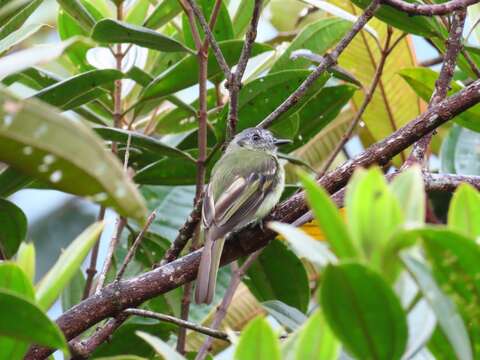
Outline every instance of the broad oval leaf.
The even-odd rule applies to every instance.
[[[103,19],[95,24],[91,36],[93,40],[103,43],[131,43],[143,47],[165,52],[191,52],[193,51],[176,40],[148,28],[111,19]]]
[[[85,97],[82,97],[97,87],[103,85],[111,85],[116,80],[123,78],[123,74],[119,71],[111,69],[103,69],[101,70],[91,70],[63,80],[57,83],[51,85],[34,94],[33,96],[53,106],[62,107],[66,106],[75,107],[82,105],[87,102]],[[83,98],[84,101],[78,101]],[[90,97],[88,101],[92,100]],[[69,105],[73,103],[75,105]],[[102,93],[97,94],[101,95]]]
[[[168,95],[188,87],[197,83],[197,78],[190,75],[198,73],[198,60],[196,55],[190,55],[168,69],[151,82],[145,89],[141,96],[142,100],[147,100]],[[243,41],[232,40],[232,41],[219,42],[219,46],[228,64],[231,66],[238,61],[243,45]],[[208,78],[218,77],[222,73],[213,54],[211,52],[208,57]],[[253,57],[267,51],[272,50],[269,46],[261,44],[253,43],[251,55]]]
[[[54,265],[42,279],[37,286],[37,291],[36,295],[37,303],[42,310],[47,310],[55,301],[79,269],[83,261],[93,246],[98,240],[104,225],[102,222],[93,224],[82,232],[68,247],[60,256]]]
[[[281,359],[279,343],[275,333],[266,320],[261,317],[258,317],[249,323],[243,331],[235,351],[234,360],[249,360],[253,359],[272,360],[279,360]]]
[[[30,280],[27,276],[25,272],[16,264],[12,262],[2,262],[0,265],[0,289],[5,289],[22,296],[30,300],[30,301],[34,301],[35,297],[34,290],[33,286]]]
[[[119,163],[90,129],[79,122],[69,120],[58,114],[55,110],[35,99],[22,101],[3,90],[0,94],[0,159],[18,170],[48,183],[57,189],[83,196],[89,196],[106,206],[112,206],[121,214],[142,221],[146,212],[143,200],[132,182],[128,179]]]
[[[4,199],[0,199],[0,249],[2,254],[8,258],[11,258],[17,251],[21,243],[25,239],[27,231],[27,218],[21,209],[10,201]]]
[[[477,190],[468,184],[464,183],[459,186],[452,197],[448,213],[448,226],[453,229],[465,235],[474,239],[480,236],[480,195]]]
[[[23,297],[15,294],[7,290],[0,289],[0,316],[2,320],[0,323],[0,335],[27,342],[67,351],[68,348],[64,337],[62,333],[55,323],[50,320],[35,304]]]
[[[375,272],[362,265],[355,263],[345,263],[335,266],[329,265],[323,275],[320,296],[321,305],[328,323],[337,337],[341,340],[344,346],[356,357],[360,359],[391,360],[400,359],[406,347],[407,335],[406,316],[396,295],[383,279]]]
[[[310,292],[308,278],[307,274],[302,262],[298,258],[285,244],[278,240],[274,240],[264,249],[258,258],[247,271],[248,278],[243,281],[259,301],[278,300],[305,313],[307,309],[310,297]]]

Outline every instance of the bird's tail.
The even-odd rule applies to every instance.
[[[212,302],[215,291],[216,279],[224,244],[225,238],[221,238],[212,240],[207,231],[205,238],[204,246],[201,257],[197,278],[195,294],[195,302],[198,304],[204,303],[209,304]]]

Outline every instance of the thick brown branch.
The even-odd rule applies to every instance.
[[[400,0],[383,0],[383,3],[399,10],[407,13],[411,15],[424,15],[428,16],[441,15],[446,15],[451,13],[455,11],[463,9],[471,5],[478,3],[478,0],[453,0],[440,4],[435,4],[429,5],[425,4],[411,3],[406,1]]]
[[[274,111],[269,115],[257,126],[260,127],[267,128],[272,125],[273,122],[292,107],[299,101],[318,78],[330,67],[336,64],[337,60],[340,55],[350,43],[357,34],[374,15],[380,4],[380,0],[373,0],[370,5],[366,8],[364,12],[353,25],[350,31],[344,36],[331,53],[324,56],[323,60],[296,90]]]
[[[57,323],[64,333],[67,339],[71,339],[102,320],[114,316],[126,308],[135,307],[147,300],[176,288],[194,279],[197,273],[201,253],[200,249],[163,266],[134,278],[113,283],[105,287],[98,293],[81,302],[58,318]],[[431,108],[385,139],[367,149],[359,155],[323,177],[319,182],[329,193],[334,193],[344,187],[356,168],[378,164],[382,165],[423,136],[470,107],[480,102],[480,80],[477,80],[457,93]],[[276,235],[270,231],[264,231],[259,226],[244,229],[227,241],[222,258],[223,265],[250,254],[265,246]],[[291,223],[308,211],[303,193],[298,193],[276,207],[266,219]],[[27,355],[27,360],[44,359],[52,351],[48,349],[33,346]]]

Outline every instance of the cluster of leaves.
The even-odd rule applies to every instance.
[[[160,260],[191,210],[196,176],[198,95],[196,91],[198,66],[189,22],[177,0],[152,1],[60,0],[55,29],[29,20],[30,16],[44,6],[43,0],[0,0],[0,161],[7,165],[0,173],[0,255],[8,261],[0,262],[0,358],[21,359],[31,343],[68,350],[62,334],[44,313],[61,297],[64,312],[82,300],[85,280],[80,267],[102,231],[103,223],[94,223],[72,241],[47,273],[35,281],[35,247],[27,241],[27,218],[7,197],[24,188],[54,189],[84,197],[129,218],[129,235],[123,236],[106,281],[110,281],[149,210],[159,213],[125,275],[132,276],[148,270]],[[279,223],[271,226],[287,240],[271,242],[251,268],[223,326],[242,331],[236,355],[239,359],[256,358],[259,350],[264,359],[293,358],[334,358],[341,346],[358,358],[394,359],[423,349],[425,345],[438,357],[447,349],[463,360],[478,354],[475,306],[477,279],[474,266],[478,250],[475,243],[477,193],[465,187],[456,194],[449,213],[449,229],[404,230],[424,223],[423,186],[415,170],[399,177],[388,187],[378,170],[356,174],[346,195],[347,227],[326,195],[306,177],[302,177],[318,222],[333,251],[298,230]],[[362,118],[365,124],[357,132],[364,148],[383,138],[417,116],[435,88],[436,71],[417,67],[409,37],[400,38],[404,32],[427,37],[443,52],[447,31],[437,18],[411,17],[385,5],[342,55],[338,64],[348,72],[324,73],[297,104],[277,121],[271,130],[294,141],[283,151],[319,170],[352,119],[372,79],[387,32],[387,24],[394,26],[392,40],[400,40],[387,60],[378,88]],[[323,55],[340,40],[369,1],[304,1],[318,10],[301,16],[307,5],[291,0],[263,0],[272,16],[271,23],[282,34],[267,42],[253,43],[251,64],[240,93],[238,130],[254,126],[286,99],[311,72],[311,61],[290,56],[299,49]],[[111,342],[98,348],[93,357],[132,354],[149,357],[157,351],[169,358],[180,357],[163,344],[178,330],[170,325],[132,317],[114,335]],[[255,1],[241,0],[237,7],[223,0],[213,32],[228,64],[233,67],[239,58]],[[228,110],[223,74],[211,51],[208,56],[208,169],[212,169],[224,140]],[[446,138],[441,152],[437,143],[433,151],[441,156],[444,171],[472,174],[476,160],[461,158],[466,135],[476,140],[478,105],[456,117],[454,127],[443,129],[437,139]],[[154,311],[180,316],[181,288],[146,302],[145,307]],[[421,305],[438,321],[419,334],[406,324]],[[280,347],[277,335],[265,320],[257,319],[244,327],[259,312],[271,314],[291,335]],[[415,302],[392,289],[406,269],[416,284]],[[474,74],[462,55],[452,93],[458,91]],[[25,43],[55,31],[62,41],[20,49]],[[121,81],[122,124],[115,128],[115,83]],[[191,320],[208,324],[212,316],[209,308],[192,306]],[[220,275],[216,301],[223,295],[231,273],[223,268]],[[398,261],[398,250],[413,246],[425,251],[426,259],[404,253]],[[204,336],[191,332],[186,345],[195,352]],[[197,0],[208,19],[215,1]],[[289,184],[296,189],[298,177],[291,166],[287,166]],[[136,175],[131,179],[121,168],[128,148],[128,165]],[[478,49],[466,45],[465,50],[476,63],[480,63]],[[117,19],[115,5],[124,7],[124,17]],[[108,150],[112,143],[119,145],[116,156]],[[119,67],[112,52],[123,57]],[[214,342],[215,352],[226,345]],[[321,310],[313,309],[313,304],[321,304]]]

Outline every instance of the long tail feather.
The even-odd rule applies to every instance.
[[[204,248],[201,257],[198,273],[195,294],[195,302],[198,304],[204,303],[209,304],[212,302],[215,290],[217,274],[223,249],[225,238],[221,238],[214,241],[207,235],[205,241]]]

